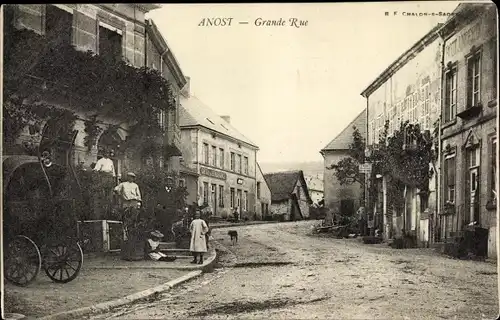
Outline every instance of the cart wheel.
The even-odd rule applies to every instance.
[[[79,273],[83,263],[83,252],[77,241],[66,242],[61,241],[46,245],[44,252],[44,270],[48,277],[53,281],[57,283],[67,283],[75,279]]]
[[[41,268],[41,261],[42,261],[40,252],[36,244],[26,236],[19,235],[9,242],[5,252],[4,263],[5,279],[14,284],[20,286],[25,286],[34,281]]]

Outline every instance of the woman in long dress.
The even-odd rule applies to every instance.
[[[190,227],[191,236],[190,249],[194,257],[193,261],[191,263],[203,264],[203,254],[207,252],[207,246],[205,234],[209,231],[208,227],[205,221],[200,218],[201,214],[198,209],[195,213],[195,219],[191,222]],[[199,260],[197,259],[199,256]]]

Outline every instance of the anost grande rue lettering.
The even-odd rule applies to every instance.
[[[308,26],[308,20],[304,20],[296,18],[290,18],[286,19],[282,18],[276,19],[265,19],[260,17],[255,19],[253,24],[258,27],[287,27],[299,28]],[[202,18],[198,24],[199,27],[230,27],[235,24],[246,25],[250,23],[245,20],[238,20],[236,23],[233,17],[215,17],[210,18]]]

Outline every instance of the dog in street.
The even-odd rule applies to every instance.
[[[228,232],[228,236],[229,234],[233,247],[238,241],[238,234],[236,230],[229,230]]]

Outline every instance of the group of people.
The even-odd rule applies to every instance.
[[[142,203],[141,193],[139,187],[135,182],[136,176],[134,172],[129,172],[125,181],[119,183],[113,190],[114,194],[118,195],[121,209],[124,228],[124,240],[128,240],[130,233],[130,229],[133,228],[138,221],[139,213]],[[191,234],[190,249],[194,257],[191,263],[198,264],[203,264],[203,256],[208,250],[208,242],[210,235],[210,231],[207,221],[201,218],[201,210],[197,208],[194,215],[194,219],[189,223],[189,230]],[[160,232],[156,230],[150,233],[147,241],[148,255],[150,259],[157,261],[172,261],[176,258],[169,257],[160,251],[159,244],[164,235]],[[97,161],[93,167],[93,171],[98,171],[111,178],[116,179],[116,174],[114,164],[111,158],[112,154],[108,152]],[[183,218],[188,218],[186,214]]]

